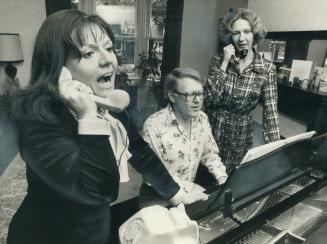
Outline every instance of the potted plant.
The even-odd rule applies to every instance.
[[[141,80],[147,85],[153,86],[159,83],[161,78],[161,73],[162,53],[162,49],[159,47],[155,47],[148,52],[149,53],[143,52],[139,55],[140,58],[139,65],[136,67],[140,70],[141,74]]]

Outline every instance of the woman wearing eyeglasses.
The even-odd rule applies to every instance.
[[[205,201],[208,197],[203,193],[204,189],[193,183],[198,169],[199,163],[203,164],[215,178],[218,184],[223,184],[227,177],[224,166],[221,161],[218,155],[218,148],[211,131],[207,116],[201,111],[204,95],[201,76],[198,71],[188,68],[176,68],[166,78],[166,85],[170,104],[165,108],[157,112],[148,118],[144,124],[143,130],[143,134],[144,139],[158,156],[175,180],[185,191],[197,194]],[[158,204],[166,205],[167,204],[159,195],[155,193],[151,186],[145,183],[141,188],[139,201],[141,207]]]

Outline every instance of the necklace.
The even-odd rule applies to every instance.
[[[69,109],[69,110],[72,115],[77,122],[78,118],[75,112],[70,108]]]

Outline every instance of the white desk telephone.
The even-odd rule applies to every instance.
[[[92,94],[91,96],[92,98],[98,106],[113,112],[121,112],[126,109],[130,102],[130,98],[127,92],[123,90],[116,89],[111,92],[109,96],[105,98],[97,96]],[[59,78],[59,86],[64,86],[66,81],[67,82],[71,82],[73,79],[71,74],[69,70],[65,67],[63,67]]]

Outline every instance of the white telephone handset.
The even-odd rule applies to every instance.
[[[109,96],[105,98],[93,95],[94,94],[90,95],[94,101],[98,106],[113,112],[121,112],[127,108],[130,102],[130,98],[127,92],[123,90],[116,89],[111,92]],[[71,74],[69,70],[65,67],[63,67],[59,78],[59,91],[63,90],[66,82],[72,82],[73,79]],[[75,80],[74,80],[74,82],[80,82]]]

